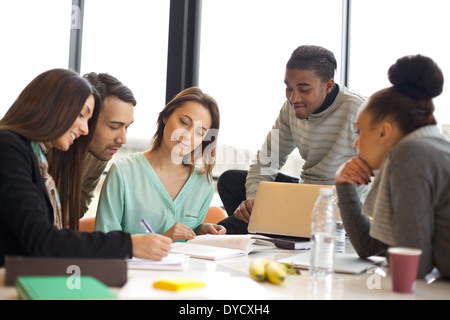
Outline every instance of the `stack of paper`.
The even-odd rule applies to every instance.
[[[170,253],[160,261],[145,259],[133,258],[128,260],[128,268],[131,269],[160,270],[177,270],[182,271],[187,267],[188,263],[189,256],[179,253]]]

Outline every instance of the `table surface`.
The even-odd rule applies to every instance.
[[[450,299],[450,281],[441,279],[416,280],[415,292],[410,294],[393,293],[389,268],[385,266],[381,267],[372,267],[366,272],[356,275],[335,273],[326,279],[316,279],[309,276],[308,270],[301,270],[301,275],[289,274],[282,285],[276,285],[269,282],[258,283],[250,278],[248,270],[252,260],[263,258],[273,260],[278,260],[299,253],[298,251],[275,249],[268,250],[239,257],[215,261],[190,258],[187,268],[183,271],[128,270],[128,282],[121,288],[112,288],[118,295],[119,299],[189,299],[252,300],[272,300],[281,299],[285,300],[322,299],[382,300],[425,299]],[[206,283],[205,288],[180,292],[175,292],[158,289],[153,289],[152,285],[155,280],[162,277],[172,277],[179,276],[201,279]],[[0,267],[0,299],[18,299],[16,289],[12,286],[4,286],[4,279],[5,269]]]

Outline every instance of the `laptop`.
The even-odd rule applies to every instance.
[[[297,238],[301,241],[309,240],[311,236],[311,216],[314,205],[319,195],[319,188],[330,188],[333,186],[327,185],[321,185],[275,182],[264,181],[259,183],[253,207],[248,226],[248,232],[254,234],[260,234],[268,236],[280,236]]]

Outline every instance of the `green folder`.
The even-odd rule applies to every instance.
[[[80,276],[77,280],[70,276],[19,276],[14,284],[20,298],[24,300],[71,300],[76,299],[81,300],[100,299],[117,299],[117,297],[105,284],[90,276]]]

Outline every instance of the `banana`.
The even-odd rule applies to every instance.
[[[250,266],[249,271],[251,278],[255,280],[256,281],[261,282],[265,280],[266,278],[266,265],[271,262],[269,261],[271,260],[261,259],[257,259],[252,262]]]
[[[257,259],[252,262],[250,266],[249,271],[251,278],[256,281],[261,282],[267,279],[271,282],[275,284],[280,284],[284,281],[286,277],[288,272],[288,268],[284,264],[277,262],[264,259]]]
[[[287,273],[287,269],[285,265],[281,263],[273,261],[266,265],[266,273],[267,279],[271,282],[275,284],[281,284],[285,280]]]

